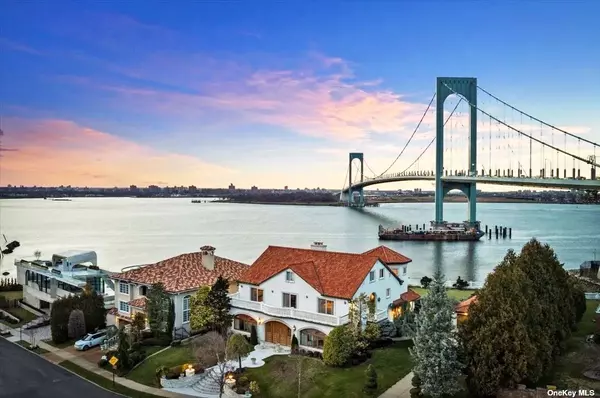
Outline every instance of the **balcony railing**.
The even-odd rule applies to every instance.
[[[270,306],[262,302],[260,302],[245,300],[239,298],[239,293],[230,295],[231,301],[231,306],[236,308],[245,309],[261,312],[268,315],[278,317],[284,317],[319,323],[333,326],[337,326],[347,324],[349,320],[348,314],[341,316],[337,316],[300,310],[294,308]],[[380,321],[387,318],[387,310],[381,310],[376,313],[376,321]]]
[[[300,310],[294,308],[270,306],[261,302],[243,300],[239,298],[239,293],[231,294],[231,306],[242,309],[246,309],[261,312],[265,314],[277,317],[284,317],[314,322],[334,326],[342,325],[348,322],[348,314],[340,317],[332,315],[311,312]]]

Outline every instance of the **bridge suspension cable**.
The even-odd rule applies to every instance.
[[[427,107],[415,129],[407,142],[403,148],[400,153],[388,168],[383,172],[379,175],[374,178],[376,179],[382,176],[390,170],[395,164],[404,152],[407,147],[410,143],[421,125],[431,106],[436,96],[436,94],[434,94],[431,99]]]
[[[416,159],[407,167],[400,173],[402,173],[406,172],[409,169],[416,163],[417,163],[435,141],[436,139],[436,138],[435,134],[433,138],[426,147]],[[459,100],[446,120],[445,119],[444,126],[445,126],[453,115],[463,99],[462,97],[459,97]]]
[[[488,91],[477,85],[477,88],[501,103],[506,106],[528,117],[533,120],[545,125],[551,128],[567,135],[585,142],[591,144],[596,147],[600,147],[600,144],[590,141],[568,132],[555,126],[533,116],[513,106],[492,94]]]
[[[493,119],[497,122],[514,131],[532,140],[552,149],[560,152],[580,161],[582,161],[586,163],[596,167],[600,167],[600,165],[589,159],[585,159],[580,157],[581,156],[571,154],[552,145],[546,143],[541,140],[536,138],[531,135],[525,133],[502,121],[495,117],[489,113],[479,108],[473,104],[469,101],[465,99],[471,107],[476,109],[485,115]],[[457,95],[462,96],[454,90],[451,87],[444,83],[445,86],[452,92]],[[537,119],[540,123],[544,124],[544,122],[538,119]],[[581,140],[578,136],[573,136]],[[563,131],[561,131],[567,134],[571,134]]]

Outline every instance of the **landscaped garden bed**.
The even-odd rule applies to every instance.
[[[265,359],[265,365],[259,368],[247,369],[242,377],[246,377],[250,381],[256,381],[260,387],[261,391],[252,397],[271,397],[286,398],[299,397],[298,388],[300,388],[300,395],[304,398],[349,397],[364,397],[362,390],[365,380],[365,372],[369,364],[373,364],[378,376],[377,394],[381,394],[411,371],[412,364],[408,350],[409,342],[398,342],[386,347],[371,351],[371,357],[361,364],[356,366],[337,368],[326,366],[320,359],[303,356],[275,356]]]
[[[157,369],[164,367],[170,372],[165,374],[174,373],[169,370],[188,364],[194,364],[195,360],[192,349],[189,345],[178,345],[180,346],[171,347],[161,353],[161,354],[148,358],[136,368],[131,371],[126,377],[132,380],[145,385],[156,387],[161,387],[156,375]]]

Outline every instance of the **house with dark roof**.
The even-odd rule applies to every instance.
[[[110,278],[114,281],[115,289],[115,307],[110,309],[107,316],[107,324],[112,325],[130,324],[137,311],[146,314],[146,296],[152,284],[161,282],[174,302],[176,315],[175,328],[182,328],[189,329],[191,298],[201,286],[212,286],[220,275],[229,281],[229,293],[237,293],[237,281],[249,267],[249,265],[214,255],[216,249],[211,246],[202,246],[199,252],[186,253],[152,264],[140,266],[127,267],[120,273],[112,274]]]
[[[238,292],[231,295],[231,311],[234,316],[233,332],[249,334],[254,326],[261,341],[289,346],[293,335],[297,337],[302,349],[322,350],[326,336],[333,328],[347,323],[351,300],[363,294],[375,303],[375,317],[378,322],[393,318],[394,306],[407,291],[407,266],[412,260],[384,246],[360,254],[329,251],[322,242],[315,242],[309,249],[269,246],[239,278]]]

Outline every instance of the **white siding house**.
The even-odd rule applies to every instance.
[[[348,323],[349,301],[363,293],[375,302],[377,322],[392,318],[394,305],[407,290],[408,285],[397,273],[406,275],[406,266],[411,260],[383,246],[362,254],[329,252],[322,243],[315,243],[311,250],[270,246],[240,278],[238,292],[231,295],[232,312],[235,316],[233,328],[235,332],[249,334],[252,327],[256,327],[259,340],[290,346],[292,335],[296,335],[302,349],[321,350],[326,336],[334,327]]]

